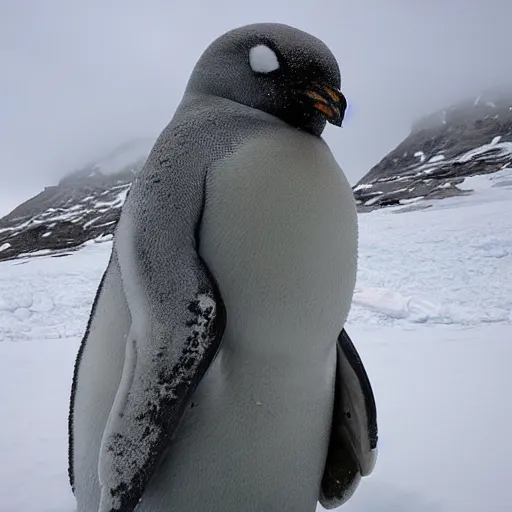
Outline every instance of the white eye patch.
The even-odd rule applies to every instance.
[[[263,73],[268,73],[277,70],[279,67],[279,62],[275,52],[266,45],[260,44],[250,49],[249,56],[250,66],[254,72]]]

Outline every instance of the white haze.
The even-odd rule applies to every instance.
[[[0,215],[71,171],[135,137],[155,137],[171,118],[194,64],[205,47],[218,35],[241,24],[273,20],[295,26],[322,38],[337,56],[342,70],[343,88],[350,106],[344,129],[329,127],[326,137],[352,183],[356,181],[406,136],[413,121],[424,114],[485,88],[512,81],[512,68],[509,64],[511,4],[508,0],[435,0],[428,2],[417,0],[306,1],[266,0],[249,3],[226,0],[211,3],[204,0],[193,0],[180,4],[166,0],[134,1],[0,0]]]

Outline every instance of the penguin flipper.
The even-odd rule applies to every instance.
[[[215,282],[198,253],[198,233],[204,201],[204,190],[199,186],[191,187],[183,173],[165,167],[165,160],[156,163],[150,162],[133,183],[118,224],[114,245],[120,267],[124,291],[133,321],[126,342],[126,352],[123,373],[101,442],[98,468],[101,493],[99,512],[132,512],[143,497],[144,492],[162,457],[172,442],[173,436],[194,392],[218,351],[225,326],[224,306]]]
[[[326,464],[322,480],[319,501],[324,508],[330,509],[338,507],[350,499],[359,484],[361,477],[369,475],[373,470],[377,456],[377,445],[378,435],[376,405],[371,385],[362,362],[356,349],[344,328],[337,339],[337,363],[333,420]]]

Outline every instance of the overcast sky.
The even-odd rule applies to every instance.
[[[353,184],[408,134],[411,123],[418,117],[486,87],[512,80],[511,0],[267,0],[183,0],[0,0],[0,216],[74,169],[132,137],[156,136],[172,117],[193,66],[205,47],[218,35],[236,26],[263,21],[283,22],[314,34],[329,46],[340,62],[343,88],[351,109],[343,130],[328,126],[326,137],[349,179]]]

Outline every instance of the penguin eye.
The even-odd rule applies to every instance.
[[[269,73],[276,70],[280,67],[276,53],[269,47],[263,44],[259,44],[259,45],[252,47],[249,53],[249,60],[251,68],[255,73]]]

